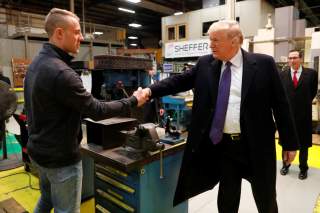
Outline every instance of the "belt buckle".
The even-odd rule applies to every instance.
[[[240,134],[230,134],[231,139],[232,141],[236,141],[240,140]]]

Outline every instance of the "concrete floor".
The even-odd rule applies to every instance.
[[[290,171],[288,175],[283,176],[278,173],[277,178],[277,198],[279,210],[280,213],[310,213],[314,212],[314,208],[320,191],[320,169],[311,168],[308,173],[309,177],[305,180],[298,179],[299,169],[297,165],[290,167]],[[189,200],[189,212],[194,213],[217,213],[217,202],[216,204],[218,187],[214,189],[206,192],[200,195]],[[244,180],[243,179],[242,186],[242,191],[240,204],[239,213],[257,213],[257,209],[252,195],[250,183]],[[278,168],[281,168],[282,164],[278,160]]]

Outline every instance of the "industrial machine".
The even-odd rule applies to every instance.
[[[94,57],[94,68],[91,73],[92,75],[92,89],[91,94],[96,98],[103,101],[117,100],[131,96],[135,90],[139,87],[145,87],[149,85],[151,81],[151,78],[148,73],[148,70],[152,69],[153,64],[151,59],[136,58],[132,57],[123,56],[102,55]],[[133,110],[131,114],[126,116],[137,118],[140,122],[144,122],[143,108],[139,108]]]
[[[97,212],[117,212],[121,213],[130,212],[148,213],[151,212],[156,213],[169,212],[174,213],[187,212],[188,208],[187,202],[181,204],[175,207],[172,206],[173,197],[177,182],[178,174],[182,158],[184,143],[174,145],[170,145],[161,143],[155,127],[157,126],[152,123],[138,124],[137,120],[132,118],[117,117],[98,121],[86,120],[87,128],[87,144],[81,144],[81,151],[84,156],[88,156],[94,160],[94,168],[92,176],[94,183],[90,184],[93,188],[95,199],[95,208]],[[152,202],[154,199],[162,202]]]
[[[157,133],[155,124],[144,122],[147,113],[144,113],[143,108],[139,108],[124,117],[116,117],[99,121],[85,119],[87,136],[87,143],[81,144],[81,151],[86,162],[90,165],[86,170],[88,179],[83,187],[94,194],[95,200],[95,208],[96,212],[110,212],[125,213],[129,212],[150,213],[163,213],[161,212],[182,213],[187,212],[188,208],[187,202],[174,207],[172,205],[175,187],[177,183],[178,174],[182,158],[184,143],[173,145],[161,143],[160,139]],[[106,55],[94,57],[94,70],[92,70],[92,95],[102,101],[116,100],[130,96],[139,87],[145,87],[149,85],[151,78],[147,71],[152,68],[152,60],[139,58]],[[158,200],[162,202],[153,202],[153,200]],[[92,159],[91,162],[87,159]]]
[[[163,143],[174,144],[178,143],[186,139],[186,134],[182,133],[186,132],[191,121],[191,111],[193,96],[191,95],[169,95],[171,96],[166,96],[162,98],[162,102],[163,108],[165,112],[162,123],[165,128],[165,136],[161,137],[161,140]]]
[[[148,152],[151,151],[163,150],[165,145],[161,143],[155,128],[156,126],[152,123],[147,123],[145,124],[141,124],[133,130],[129,131],[122,131],[120,132],[126,135],[126,140],[124,146],[126,150],[126,151],[139,154],[142,156],[144,156],[148,155]]]
[[[150,83],[150,77],[148,74],[147,70],[152,69],[152,60],[148,59],[137,58],[122,56],[117,56],[104,55],[100,56],[94,56],[94,69],[92,72],[92,92],[93,96],[99,99],[108,101],[112,100],[116,100],[127,97],[133,93],[139,86],[144,87],[148,86]]]

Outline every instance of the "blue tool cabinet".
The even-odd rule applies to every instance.
[[[183,150],[177,150],[164,156],[163,161],[163,178],[160,178],[160,163],[156,156],[160,154],[156,154],[150,159],[142,159],[131,162],[126,162],[114,153],[120,153],[121,148],[114,150],[105,151],[98,149],[94,144],[94,151],[89,151],[91,145],[85,145],[86,147],[82,146],[82,151],[87,154],[93,157],[95,163],[94,176],[95,181],[94,185],[95,197],[95,212],[130,213],[130,212],[145,213],[184,213],[188,212],[188,205],[187,201],[173,208],[173,199],[178,179],[179,172],[183,154]],[[119,167],[121,161],[125,164]],[[136,165],[137,161],[141,162]]]

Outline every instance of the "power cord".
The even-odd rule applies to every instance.
[[[18,172],[20,173],[16,173],[0,177],[0,180],[5,178],[17,175],[24,174],[28,175],[29,177],[29,184],[27,186],[16,189],[5,193],[6,194],[7,194],[17,191],[24,189],[29,188],[33,190],[41,190],[38,188],[36,188],[32,186],[31,181],[31,175],[29,173],[25,172]]]

